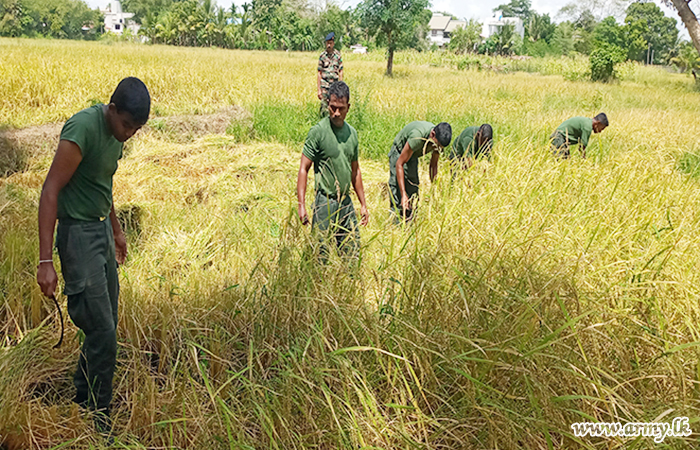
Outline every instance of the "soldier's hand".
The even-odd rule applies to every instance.
[[[127,244],[125,236],[122,230],[114,233],[115,248],[116,254],[116,259],[119,265],[124,264],[127,256]]]
[[[411,208],[411,206],[410,201],[407,195],[403,195],[402,197],[401,204],[404,216],[404,218],[406,214]]]
[[[318,91],[317,96],[319,100],[322,100],[323,96],[321,91]]]
[[[53,266],[53,263],[45,262],[47,263],[40,263],[37,269],[37,281],[40,287],[42,292],[46,297],[50,297],[54,294],[57,284],[57,275]]]
[[[299,209],[299,218],[301,222],[304,226],[309,224],[309,220],[307,212],[305,206],[301,206]]]
[[[369,220],[369,214],[368,210],[366,206],[362,206],[361,209],[361,222],[360,222],[362,226],[366,226],[368,224]]]

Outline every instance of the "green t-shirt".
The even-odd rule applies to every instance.
[[[448,156],[449,159],[461,158],[465,155],[472,157],[476,154],[474,148],[475,144],[474,137],[480,127],[478,126],[466,127],[454,142],[451,150]]]
[[[591,133],[593,132],[592,123],[592,119],[584,117],[574,117],[567,120],[558,127],[556,131],[562,134],[565,138],[568,145],[580,144],[587,148]]]
[[[356,130],[345,121],[342,128],[336,129],[327,116],[310,129],[303,148],[303,154],[314,163],[315,184],[316,190],[326,195],[342,197],[349,192],[351,184],[351,163],[358,160],[359,142]]]
[[[432,146],[427,145],[427,140],[435,125],[429,122],[421,121],[414,121],[405,126],[399,133],[394,140],[389,155],[390,174],[389,183],[392,186],[398,186],[397,174],[395,165],[398,160],[401,153],[407,142],[413,152],[411,157],[404,165],[404,172],[405,182],[416,187],[420,184],[418,173],[418,158],[427,153],[432,153]]]
[[[72,177],[58,194],[57,217],[88,221],[94,221],[109,215],[112,205],[112,181],[118,165],[118,161],[122,156],[122,150],[123,144],[116,140],[109,129],[103,110],[103,105],[99,104],[83,110],[77,113],[66,122],[61,132],[60,139],[70,141],[78,145],[82,155],[82,159]]]
[[[393,146],[400,155],[407,141],[413,152],[411,159],[417,159],[427,153],[432,153],[432,146],[426,145],[431,131],[434,129],[435,125],[426,121],[414,121],[405,126],[394,139]]]

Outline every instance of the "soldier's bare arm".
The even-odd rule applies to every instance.
[[[57,277],[52,261],[53,238],[57,214],[57,201],[59,192],[71,179],[82,159],[82,155],[79,145],[67,140],[61,140],[59,144],[51,166],[42,189],[39,206],[39,214],[38,221],[39,231],[40,261],[48,261],[39,265],[37,271],[37,281],[44,295],[48,297],[54,294],[57,283]]]
[[[308,215],[306,209],[305,199],[309,169],[313,163],[307,156],[302,154],[300,164],[298,175],[297,185],[298,211],[299,217],[302,224],[307,225],[309,221]]]
[[[353,161],[351,164],[351,171],[352,183],[359,200],[361,207],[361,225],[366,226],[369,220],[369,215],[366,203],[363,184],[360,167],[358,161]]]

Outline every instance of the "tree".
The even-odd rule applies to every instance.
[[[515,33],[515,27],[511,24],[506,24],[499,29],[498,33],[492,35],[479,46],[479,53],[502,55],[509,55],[518,52],[522,44],[522,41],[519,34]]]
[[[691,0],[664,0],[664,3],[675,8],[678,13],[688,32],[697,51],[700,53],[700,24],[695,14],[690,8],[689,4]]]
[[[531,0],[511,0],[510,3],[500,5],[493,9],[493,11],[501,11],[504,17],[517,17],[523,20],[524,23],[527,23],[534,11],[531,8]]]
[[[415,36],[416,30],[425,16],[424,12],[429,4],[429,0],[364,0],[358,6],[363,28],[368,29],[368,35],[376,37],[378,43],[386,45],[388,54],[386,75],[392,76],[393,58],[396,50],[406,47]]]
[[[352,31],[352,16],[350,11],[344,10],[334,4],[330,4],[322,11],[321,11],[316,22],[317,28],[315,35],[315,43],[314,47],[320,47],[323,45],[325,36],[332,31],[336,33],[335,42],[335,48],[342,49],[346,40],[350,40],[350,35]]]
[[[607,82],[613,80],[615,77],[615,65],[624,61],[624,51],[618,47],[611,45],[604,45],[595,49],[590,56],[591,78],[592,81],[598,81]]]
[[[677,67],[678,67],[681,72],[685,72],[689,70],[697,69],[700,62],[700,58],[697,51],[692,43],[687,41],[684,41],[679,44],[677,51],[677,55],[671,58],[670,62]]]
[[[541,15],[535,12],[533,12],[529,20],[525,29],[528,39],[532,42],[536,42],[540,40],[550,41],[556,28],[556,25],[552,23],[550,16],[547,14]]]
[[[590,54],[593,48],[593,38],[592,34],[594,29],[597,24],[597,20],[591,11],[586,9],[582,11],[573,24],[574,32],[573,36],[574,42],[574,50],[580,53],[586,54]]]
[[[601,21],[595,28],[593,32],[593,39],[595,48],[605,45],[610,45],[622,48],[626,48],[625,37],[625,30],[619,25],[614,17],[610,16]]]
[[[6,0],[4,1],[0,1],[0,36],[18,37],[22,35],[23,27],[22,21],[23,13],[23,7],[20,0]]]
[[[565,20],[575,22],[587,11],[592,14],[596,21],[599,21],[605,17],[612,16],[620,20],[624,18],[625,12],[627,7],[633,0],[573,0],[560,9],[557,16]]]
[[[567,21],[559,24],[553,35],[551,43],[554,48],[561,54],[566,56],[573,51],[574,42],[573,37],[573,25]]]
[[[649,49],[654,51],[654,58],[653,62],[658,63],[668,59],[678,39],[678,30],[676,26],[676,20],[666,16],[656,4],[635,2],[628,7],[625,22],[628,31],[627,42],[639,42],[644,41]],[[643,60],[645,54],[644,50],[630,48],[630,59]]]
[[[471,53],[475,51],[475,47],[480,43],[481,39],[480,34],[482,27],[481,23],[480,23],[474,19],[469,19],[469,20],[464,27],[459,27],[452,33],[450,42],[448,48],[452,51],[459,54]]]
[[[155,22],[158,16],[166,11],[171,7],[173,0],[122,0],[121,2],[123,10],[134,13],[133,21],[143,25],[148,20]]]

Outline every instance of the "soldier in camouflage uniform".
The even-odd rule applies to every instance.
[[[335,34],[332,32],[325,37],[325,44],[326,50],[320,54],[317,72],[317,93],[318,97],[321,101],[320,112],[320,116],[324,117],[328,115],[328,90],[331,84],[337,81],[343,81],[343,64],[340,52],[334,49],[334,40]]]

